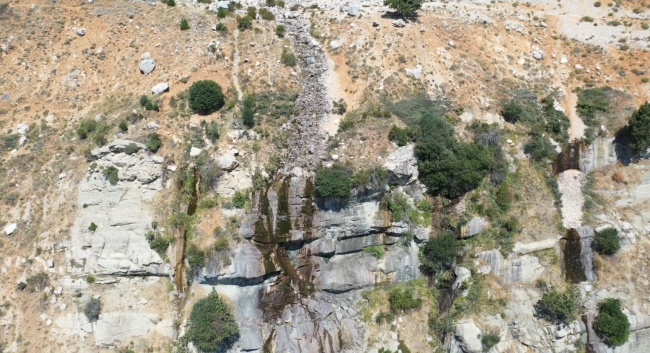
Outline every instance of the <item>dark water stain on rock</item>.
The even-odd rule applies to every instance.
[[[559,174],[567,170],[580,170],[580,156],[585,150],[587,146],[584,141],[579,141],[574,143],[570,143],[566,145],[556,158],[553,164],[553,170],[555,174]]]
[[[584,267],[581,259],[582,249],[582,243],[580,235],[576,229],[568,229],[566,236],[562,241],[563,249],[563,265],[566,279],[573,283],[579,283],[587,280]]]

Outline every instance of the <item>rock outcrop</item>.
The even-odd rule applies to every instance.
[[[418,177],[417,160],[414,154],[414,144],[409,144],[399,148],[389,155],[386,162],[383,166],[383,168],[389,171],[391,179],[391,183],[403,185],[415,181]]]
[[[160,158],[151,157],[141,144],[124,140],[115,140],[108,145],[92,151],[94,169],[89,169],[86,176],[80,183],[78,189],[77,214],[72,230],[71,244],[66,253],[70,272],[74,274],[92,273],[97,274],[128,275],[144,274],[155,275],[168,275],[170,266],[164,263],[160,256],[150,248],[145,236],[154,218],[144,203],[152,200],[158,190],[162,189],[161,177],[163,172]],[[113,168],[117,169],[117,180],[115,186],[111,184],[106,174]],[[136,146],[139,151],[130,155],[124,152],[128,145]],[[93,232],[89,227],[92,222],[97,226]]]
[[[537,257],[529,255],[518,256],[513,256],[505,259],[499,250],[491,250],[478,253],[477,257],[491,266],[491,272],[503,280],[505,284],[510,284],[520,282],[531,283],[538,279],[545,269],[540,265]]]

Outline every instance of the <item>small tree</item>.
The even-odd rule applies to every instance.
[[[353,186],[353,181],[351,172],[341,164],[335,164],[329,168],[322,167],[317,170],[314,184],[317,197],[323,197],[336,198],[345,201],[349,200],[351,191]]]
[[[98,320],[101,313],[102,307],[101,301],[100,300],[95,298],[91,298],[85,305],[83,311],[85,315],[90,322],[94,322]]]
[[[608,228],[595,235],[594,240],[595,244],[594,244],[597,251],[605,255],[612,255],[616,253],[620,248],[620,239],[618,235],[618,230],[614,228]]]
[[[389,7],[393,9],[402,16],[407,16],[412,14],[421,8],[423,0],[384,0],[384,5]]]
[[[180,26],[181,31],[184,31],[190,29],[190,28],[189,24],[187,20],[183,18],[181,21]]]
[[[449,269],[454,265],[459,249],[459,243],[457,237],[453,234],[449,232],[445,232],[440,235],[429,239],[423,249],[421,263],[425,270],[432,273],[444,271]]]
[[[638,153],[644,151],[650,147],[650,103],[646,102],[636,111],[630,116],[629,121],[630,146],[635,153]]]
[[[168,0],[167,3],[167,5],[171,7],[175,7],[176,5],[175,0]]]
[[[536,315],[550,322],[558,324],[562,323],[566,324],[576,319],[579,307],[580,294],[578,290],[575,286],[570,286],[563,292],[558,292],[553,286],[535,305]]]
[[[252,95],[247,95],[243,101],[242,114],[242,118],[243,124],[249,128],[251,128],[254,126],[255,102],[255,97]]]
[[[599,314],[595,320],[593,327],[599,337],[607,344],[614,347],[622,345],[628,341],[630,330],[630,324],[626,316],[621,310],[621,304],[620,300],[610,298],[599,304]]]
[[[202,80],[194,83],[189,90],[189,102],[190,108],[202,114],[206,114],[214,110],[221,108],[224,104],[224,95],[221,86],[211,80]]]
[[[227,32],[228,34],[228,29],[226,25],[220,22],[216,26],[217,33],[218,32],[225,35]]]
[[[525,117],[525,112],[524,108],[513,100],[512,100],[502,105],[502,113],[504,120],[513,124],[514,124],[521,120]]]
[[[213,352],[226,347],[236,341],[239,336],[239,330],[236,322],[229,307],[214,290],[205,298],[198,300],[192,309],[188,322],[188,327],[187,332],[183,340],[187,342],[192,342],[195,347],[201,352]]]

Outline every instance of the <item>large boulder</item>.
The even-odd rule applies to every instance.
[[[146,75],[151,73],[156,67],[156,63],[155,59],[146,59],[141,61],[139,65],[139,68],[141,73]]]
[[[456,325],[454,335],[454,339],[452,343],[451,353],[483,353],[481,338],[481,331],[472,319],[461,322]]]
[[[518,282],[532,283],[540,277],[544,270],[543,266],[539,262],[538,257],[527,255],[505,259],[498,250],[490,250],[478,253],[477,257],[481,260],[490,265],[491,272],[503,280],[505,284],[510,284]]]
[[[483,217],[475,216],[461,229],[461,237],[471,237],[481,232],[488,226],[488,222]]]
[[[234,155],[230,154],[226,154],[220,157],[219,156],[218,162],[219,166],[222,170],[230,172],[237,168],[239,166],[239,162],[236,159]]]
[[[95,339],[97,346],[111,346],[117,343],[128,343],[132,338],[146,335],[153,331],[160,320],[159,316],[155,314],[134,313],[130,312],[128,313],[108,313],[102,314],[94,326]]]
[[[371,286],[375,284],[375,278],[374,273],[379,270],[378,264],[378,260],[374,257],[363,254],[354,254],[350,255],[336,255],[328,262],[323,264],[321,270],[314,281],[316,289],[334,293],[341,293]]]
[[[169,91],[169,84],[167,83],[159,83],[152,87],[151,91],[154,95],[158,95],[163,93]]]
[[[386,162],[383,166],[383,168],[389,171],[391,178],[391,183],[398,184],[407,184],[417,180],[418,176],[417,160],[414,154],[414,144],[409,144],[399,148],[389,155]]]

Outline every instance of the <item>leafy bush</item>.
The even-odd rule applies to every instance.
[[[239,335],[238,327],[230,308],[214,290],[205,298],[198,300],[191,310],[188,322],[188,328],[184,340],[191,342],[201,352],[214,352],[218,350],[224,350],[238,339]]]
[[[123,132],[127,132],[128,130],[128,126],[126,122],[124,121],[123,121],[119,123],[119,129]]]
[[[253,20],[254,19],[249,16],[245,16],[243,17],[237,16],[238,29],[243,30],[251,29],[253,24]]]
[[[532,134],[530,140],[524,146],[524,152],[530,156],[534,161],[539,162],[544,162],[548,160],[553,160],[557,156],[557,152],[547,136],[543,136],[540,134]]]
[[[412,141],[412,131],[408,128],[401,128],[393,125],[390,130],[388,136],[389,140],[396,143],[400,147],[405,145]]]
[[[93,275],[87,275],[86,278],[85,277],[87,283],[91,284],[95,283],[96,279]]]
[[[372,246],[364,248],[363,251],[364,253],[369,254],[373,256],[378,259],[380,259],[384,257],[385,251],[383,247],[379,245],[375,245],[377,246]]]
[[[92,221],[88,228],[89,231],[93,232],[99,227],[93,222]]]
[[[225,8],[220,7],[217,11],[217,17],[221,19],[223,19],[227,16],[227,12]]]
[[[391,313],[381,312],[379,312],[375,318],[375,323],[378,324],[382,324],[383,322],[387,322],[389,323],[395,320],[395,315]]]
[[[140,105],[148,111],[158,111],[159,107],[157,102],[153,101],[148,97],[146,95],[142,95],[139,100]]]
[[[295,55],[291,51],[286,48],[285,47],[281,56],[281,61],[284,65],[288,66],[293,67],[297,65],[297,59]]]
[[[108,179],[110,185],[116,185],[118,181],[118,170],[117,168],[113,166],[108,166],[110,167],[105,168],[103,172],[104,177]]]
[[[169,236],[162,236],[158,235],[153,238],[149,241],[149,245],[151,249],[155,251],[162,257],[164,257],[167,250],[169,246],[173,241],[173,237]]]
[[[444,232],[438,236],[430,238],[425,245],[422,251],[422,257],[421,262],[424,269],[431,273],[439,272],[450,269],[454,264],[458,253],[460,249],[459,242],[455,235],[449,232]]]
[[[485,334],[481,336],[481,340],[483,351],[483,352],[487,352],[491,350],[494,346],[500,342],[500,336],[496,334],[490,333],[489,334]]]
[[[477,187],[487,174],[494,162],[494,158],[488,149],[482,145],[460,142],[456,140],[455,133],[451,125],[441,118],[431,114],[427,114],[422,117],[420,124],[420,136],[415,149],[421,181],[426,185],[430,193],[451,198],[459,196]]]
[[[650,146],[650,103],[646,102],[636,111],[631,115],[628,122],[629,130],[629,144],[633,151],[638,153],[647,150]]]
[[[175,7],[176,5],[175,0],[168,0],[167,3],[167,5],[171,7]]]
[[[255,123],[254,119],[255,111],[255,95],[247,95],[243,101],[242,114],[242,118],[243,124],[249,128],[253,127]]]
[[[40,291],[49,286],[50,284],[50,280],[49,275],[45,272],[40,272],[36,274],[27,278],[26,283],[27,289],[32,292],[36,291]]]
[[[91,298],[85,305],[83,311],[85,315],[90,322],[94,322],[98,320],[101,313],[102,307],[101,301],[99,299],[95,298]]]
[[[242,209],[245,205],[248,200],[248,197],[246,193],[240,191],[236,191],[234,196],[232,200],[233,206],[238,209]]]
[[[561,323],[567,324],[576,319],[578,313],[580,296],[579,290],[574,286],[570,286],[563,292],[559,292],[553,287],[546,293],[542,297],[535,305],[536,316],[545,319],[550,322],[558,324]]]
[[[343,98],[342,98],[338,100],[340,101],[333,101],[333,111],[331,111],[335,114],[342,115],[347,111],[347,104]]]
[[[353,187],[361,187],[369,189],[383,189],[389,180],[389,176],[388,171],[380,166],[371,166],[373,167],[359,169],[354,175],[353,180],[354,178]]]
[[[194,83],[189,90],[189,102],[190,108],[202,114],[206,114],[221,108],[224,104],[224,95],[221,86],[212,80],[201,80]]]
[[[226,34],[228,31],[228,29],[226,25],[221,22],[216,25],[216,31],[222,34]]]
[[[283,39],[286,34],[286,27],[283,25],[277,25],[276,28],[275,32],[278,37]]]
[[[218,125],[216,121],[209,122],[211,123],[205,125],[205,131],[206,137],[207,137],[213,142],[217,141],[220,137],[218,129]]]
[[[599,304],[599,313],[594,322],[593,327],[599,337],[607,344],[614,347],[622,345],[628,341],[630,330],[630,324],[626,316],[621,310],[621,304],[620,300],[610,298]]]
[[[618,234],[618,230],[614,228],[609,228],[595,234],[594,240],[594,244],[597,251],[605,255],[612,255],[616,253],[620,248],[620,239]]]
[[[422,306],[422,298],[414,298],[414,292],[412,288],[402,289],[396,288],[391,290],[389,294],[389,306],[392,313],[395,314],[400,312],[418,308]]]
[[[256,19],[257,15],[257,8],[253,6],[251,6],[247,8],[247,16],[248,16],[253,19]]]
[[[275,20],[275,16],[272,12],[265,8],[261,8],[259,11],[259,14],[262,19],[268,21]]]
[[[501,112],[504,120],[513,124],[514,124],[521,120],[525,118],[526,112],[524,108],[520,105],[513,99],[509,101],[502,105],[502,110]]]
[[[153,133],[149,135],[147,145],[147,149],[154,153],[158,151],[158,149],[162,146],[162,142],[160,137],[158,133]]]
[[[134,143],[130,143],[124,148],[124,152],[128,155],[131,155],[136,153],[141,149]]]
[[[393,191],[385,196],[383,200],[391,214],[391,222],[408,222],[409,218],[409,214],[413,208],[409,204],[407,198],[405,194],[401,192]]]
[[[384,5],[389,7],[393,9],[399,14],[403,16],[407,16],[412,14],[416,11],[420,9],[424,0],[384,0]]]
[[[596,116],[597,112],[607,112],[609,109],[609,102],[606,93],[613,90],[609,87],[601,87],[599,88],[587,89],[580,92],[578,96],[577,110],[586,125],[590,127],[595,127],[600,125],[600,123]]]
[[[180,26],[181,31],[184,31],[190,29],[190,28],[189,24],[187,20],[183,18],[181,21]]]
[[[81,140],[85,140],[89,135],[90,134],[96,130],[97,126],[97,124],[95,120],[91,119],[81,120],[80,126],[77,130],[78,135]]]
[[[352,176],[350,170],[339,164],[335,164],[329,168],[321,167],[317,170],[314,183],[316,195],[319,197],[323,197],[336,198],[345,201],[349,200],[350,194],[353,184]]]
[[[189,267],[188,269],[191,276],[194,277],[198,275],[201,269],[205,264],[206,259],[205,252],[199,248],[196,244],[190,244],[186,250],[186,260],[188,261]]]

